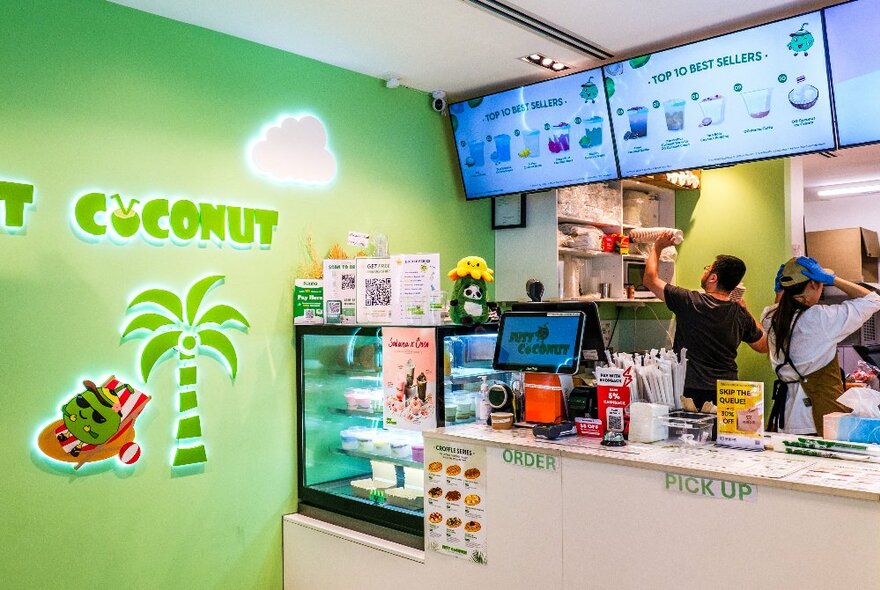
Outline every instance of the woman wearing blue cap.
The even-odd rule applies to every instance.
[[[822,268],[816,260],[807,257],[791,258],[781,266],[776,278],[777,303],[764,310],[761,321],[768,336],[770,361],[776,373],[769,429],[792,434],[823,434],[823,416],[836,411],[849,412],[848,408],[836,401],[844,391],[836,346],[880,309],[880,295],[854,283],[835,276],[833,271]],[[818,305],[825,285],[834,285],[850,299],[838,304]]]

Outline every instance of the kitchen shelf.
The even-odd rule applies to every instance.
[[[558,216],[557,221],[559,223],[567,223],[579,225],[587,225],[599,228],[605,230],[612,230],[621,228],[620,224],[609,222],[593,221],[567,216]]]
[[[559,247],[558,250],[560,256],[569,256],[577,258],[593,258],[603,256],[612,256],[616,254],[612,252],[608,252],[588,250],[581,250],[563,247]]]
[[[338,448],[333,450],[334,452],[342,455],[369,460],[373,460],[391,463],[398,465],[409,467],[414,467],[419,469],[423,469],[423,463],[403,458],[384,455],[379,455],[360,451]]]

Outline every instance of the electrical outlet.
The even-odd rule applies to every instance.
[[[613,322],[608,320],[600,321],[601,330],[604,343],[605,342],[606,346],[610,345],[610,340],[612,332]]]

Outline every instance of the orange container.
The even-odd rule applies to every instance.
[[[559,422],[565,418],[563,388],[558,375],[541,373],[526,373],[524,381],[524,394],[525,418],[526,422],[550,423]]]

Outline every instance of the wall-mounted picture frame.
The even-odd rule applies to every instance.
[[[491,221],[493,230],[503,229],[520,228],[526,227],[526,194],[492,197],[492,204]]]

